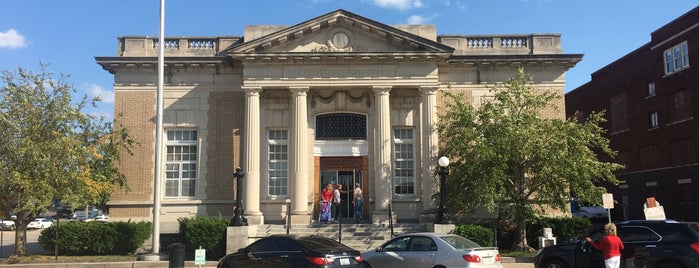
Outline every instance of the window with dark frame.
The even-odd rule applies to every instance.
[[[324,114],[316,116],[316,140],[367,140],[367,116],[363,114],[349,113],[332,113],[330,114]]]

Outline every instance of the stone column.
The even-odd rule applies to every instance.
[[[307,160],[309,159],[308,146],[308,131],[307,98],[308,87],[291,87],[292,98],[291,111],[292,109],[291,121],[289,161],[290,183],[290,187],[293,192],[291,195],[292,199],[291,224],[308,224],[310,221],[310,214],[308,210],[308,198],[309,176],[307,171],[309,166]]]
[[[420,216],[419,222],[433,222],[435,215],[433,210],[437,207],[431,197],[435,190],[434,188],[435,182],[434,170],[436,166],[436,160],[438,157],[438,142],[437,119],[437,99],[436,94],[440,88],[436,85],[431,86],[421,86],[420,89],[422,93],[422,132],[422,145],[421,168],[422,172],[421,177],[422,193],[421,198],[423,201],[423,210]]]
[[[245,104],[244,137],[243,150],[244,154],[243,163],[243,170],[246,174],[244,186],[245,193],[243,202],[244,214],[250,225],[264,224],[264,217],[260,209],[260,159],[261,155],[260,150],[260,138],[262,134],[260,130],[260,93],[263,87],[257,86],[243,86],[242,88],[245,93]]]
[[[374,86],[375,99],[376,107],[375,113],[376,123],[375,149],[374,176],[374,202],[372,216],[372,223],[388,223],[388,207],[392,200],[393,188],[392,175],[391,144],[390,105],[389,93],[392,87],[388,86]]]

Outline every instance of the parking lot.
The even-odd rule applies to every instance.
[[[12,254],[15,250],[15,231],[10,231],[6,230],[1,232],[0,236],[3,240],[0,240],[0,258],[6,258]],[[27,230],[27,250],[29,254],[41,253],[45,251],[39,246],[38,242],[38,238],[42,230]]]

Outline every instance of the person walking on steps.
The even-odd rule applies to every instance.
[[[354,206],[354,215],[356,222],[357,223],[361,223],[363,219],[362,211],[364,202],[363,196],[363,192],[359,183],[355,183],[354,195],[354,199],[352,202]]]

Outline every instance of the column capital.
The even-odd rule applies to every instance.
[[[248,86],[245,85],[241,86],[241,88],[245,93],[247,95],[256,95],[263,91],[263,90],[262,86]]]
[[[306,95],[306,94],[310,89],[310,87],[306,86],[293,86],[288,89],[295,95]]]
[[[392,88],[392,86],[372,86],[372,91],[373,91],[378,94],[388,94]]]
[[[436,92],[440,89],[439,85],[421,85],[420,87],[419,85],[419,90],[425,94],[436,94]]]

